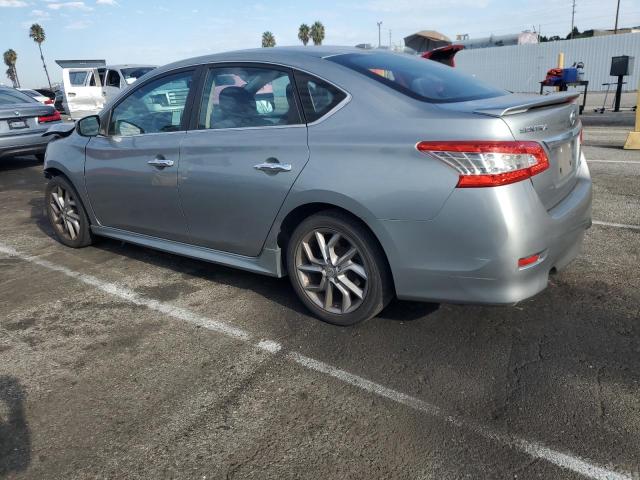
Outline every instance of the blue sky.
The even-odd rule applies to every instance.
[[[353,45],[365,42],[377,44],[377,21],[383,21],[382,32],[383,43],[388,43],[390,28],[393,43],[418,30],[437,30],[453,38],[459,33],[468,33],[473,37],[517,32],[540,24],[542,35],[567,34],[570,29],[571,15],[571,0],[399,0],[326,0],[322,2],[293,0],[218,1],[212,0],[84,0],[0,0],[0,51],[12,48],[18,52],[18,72],[23,86],[36,87],[46,84],[36,45],[28,37],[28,28],[33,22],[41,23],[48,37],[43,47],[52,81],[60,81],[61,72],[54,59],[104,58],[109,63],[143,63],[162,64],[179,59],[214,52],[259,46],[262,31],[273,31],[279,46],[297,44],[297,27],[304,22],[310,24],[316,20],[322,21],[326,29],[325,44]],[[616,0],[577,0],[576,25],[580,28],[613,28]],[[640,2],[636,0],[621,0],[620,26],[640,25]],[[0,83],[9,84],[2,65]]]

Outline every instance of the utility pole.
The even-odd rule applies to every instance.
[[[389,49],[393,48],[392,47],[392,31],[393,30],[389,29]]]
[[[618,0],[617,4],[616,15],[615,21],[614,34],[617,34],[618,28],[619,13],[620,5],[620,0]]]
[[[377,22],[378,30],[378,48],[382,47],[381,46],[381,26],[383,22],[382,21],[378,21],[380,22]]]
[[[574,26],[575,10],[576,4],[576,0],[573,0],[572,5],[572,15],[571,26],[570,39],[573,39]]]

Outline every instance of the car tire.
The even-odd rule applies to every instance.
[[[85,209],[75,189],[64,176],[54,176],[48,181],[45,192],[45,206],[49,220],[58,241],[67,246],[74,248],[81,248],[92,244],[94,239],[90,229],[90,223]]]
[[[301,301],[317,317],[326,322],[343,326],[353,325],[376,316],[389,302],[393,295],[392,279],[384,252],[369,230],[360,222],[349,215],[337,210],[326,210],[313,215],[302,221],[294,230],[288,243],[286,255],[288,273],[293,287]]]

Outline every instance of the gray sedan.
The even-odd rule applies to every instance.
[[[15,89],[6,87],[0,87],[0,157],[35,154],[39,159],[43,159],[48,139],[41,136],[48,128],[61,122],[61,116],[52,105],[44,105],[33,98]]]
[[[85,117],[76,127],[53,128],[45,163],[47,212],[60,241],[71,247],[86,247],[99,235],[276,277],[288,275],[299,298],[317,318],[346,326],[377,315],[393,297],[436,302],[514,304],[545,289],[550,273],[563,268],[577,256],[585,233],[591,222],[591,178],[581,150],[581,127],[574,95],[533,96],[517,95],[486,85],[451,68],[422,58],[372,50],[304,47],[260,49],[219,54],[178,62],[158,69],[107,104],[100,116]]]

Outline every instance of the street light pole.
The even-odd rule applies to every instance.
[[[378,21],[380,22],[377,22],[378,30],[378,35],[379,39],[378,44],[378,48],[382,47],[381,46],[381,26],[383,22],[382,21]]]
[[[620,0],[618,0],[617,4],[616,15],[615,21],[614,34],[617,34],[618,27],[619,13],[620,4]]]
[[[573,39],[574,26],[575,10],[576,4],[576,0],[573,0],[572,7],[572,17],[571,24],[570,39]]]

